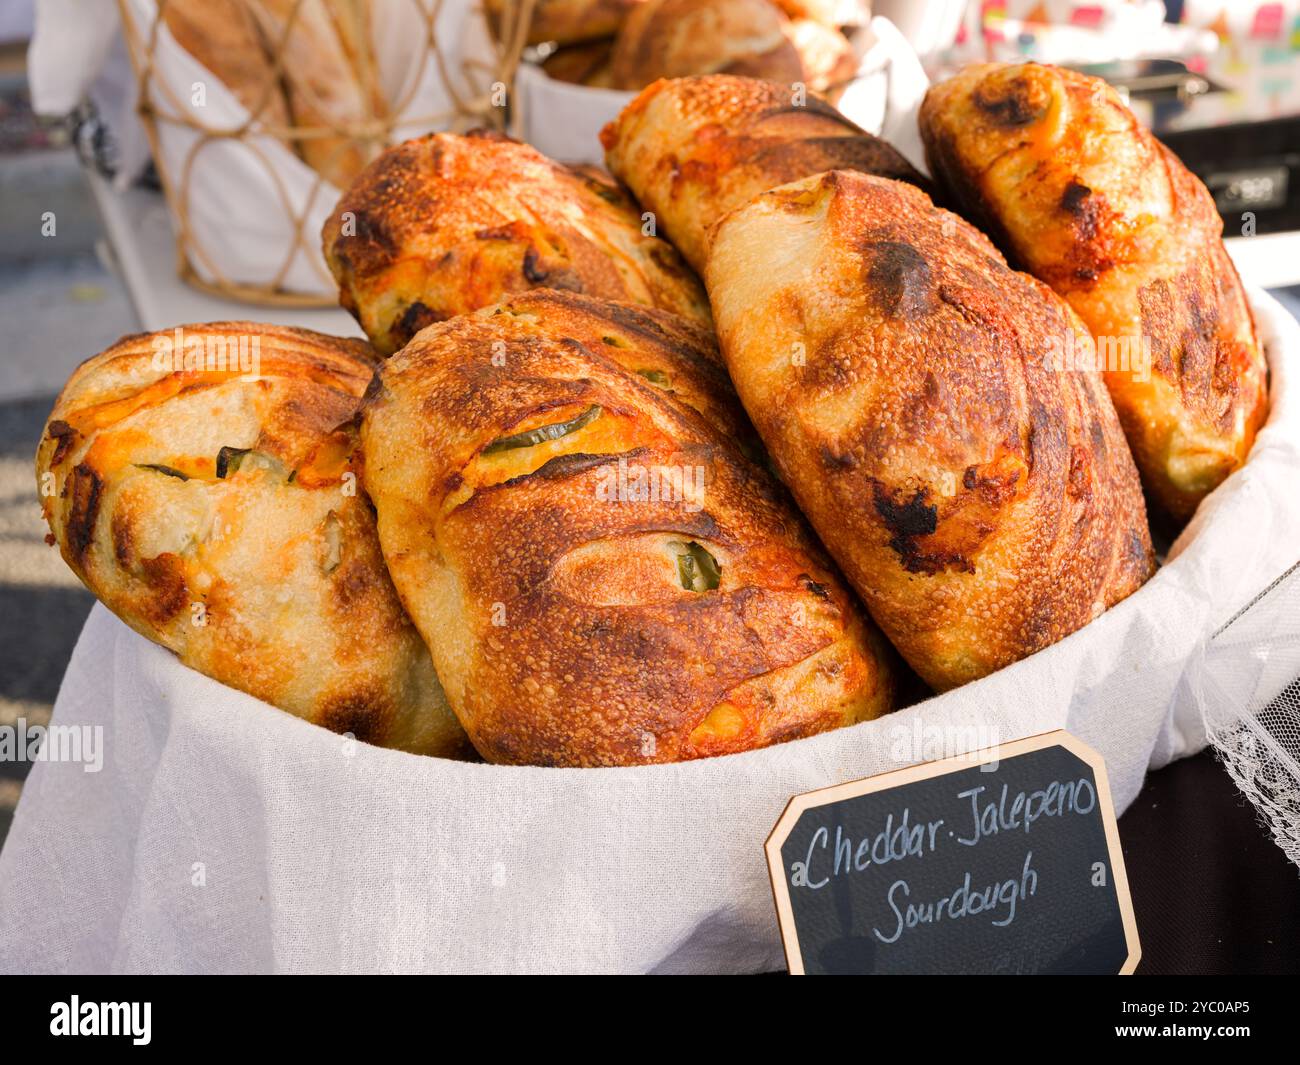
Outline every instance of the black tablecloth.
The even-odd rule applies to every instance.
[[[1142,949],[1138,974],[1300,974],[1300,871],[1287,860],[1221,765],[1207,752],[1149,774],[1142,792],[1118,822]]]

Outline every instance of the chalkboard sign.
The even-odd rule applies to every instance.
[[[1006,744],[979,754],[930,763],[797,796],[790,802],[767,843],[767,854],[789,969],[795,974],[1048,973],[1132,973],[1140,953],[1103,759],[1064,730]]]

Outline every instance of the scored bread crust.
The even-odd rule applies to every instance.
[[[321,232],[325,256],[340,287],[340,304],[354,314],[381,354],[392,354],[424,326],[488,305],[512,293],[540,287],[558,288],[666,309],[705,324],[709,321],[708,304],[698,280],[668,242],[644,233],[639,210],[614,182],[596,170],[568,168],[501,134],[477,130],[468,135],[434,134],[393,147],[374,162],[340,201]]]
[[[365,343],[246,321],[183,326],[180,331],[129,336],[77,368],[58,398],[39,445],[36,468],[44,516],[65,560],[90,591],[132,628],[175,653],[186,665],[309,721],[378,745],[456,757],[468,752],[465,735],[446,705],[427,650],[400,606],[380,554],[373,516],[353,473],[354,417],[378,359]]]
[[[707,332],[642,309],[560,292],[537,292],[428,328],[383,367],[365,407],[362,426],[366,487],[377,508],[380,539],[395,585],[430,647],[450,700],[480,753],[491,762],[567,766],[623,765],[673,761],[746,750],[875,717],[890,709],[893,688],[887,650],[779,487],[720,428],[739,416],[718,393],[718,371]],[[721,567],[715,587],[688,588],[675,559],[693,543]],[[575,424],[582,426],[554,440],[502,450],[498,442],[543,425]],[[685,485],[703,474],[703,494],[649,489],[645,474],[678,470]]]
[[[1221,239],[1222,221],[1207,190],[1137,119],[1105,81],[1063,69],[1035,64],[991,64],[972,67],[930,90],[921,111],[921,128],[931,166],[966,212],[1000,242],[1013,262],[1037,276],[1070,302],[1098,341],[1100,357],[1113,368],[1104,375],[1146,486],[1160,506],[1178,521],[1188,519],[1201,499],[1244,461],[1267,412],[1267,367],[1242,286]],[[1149,343],[1150,373],[1138,347]],[[1125,359],[1123,344],[1140,355]]]
[[[891,641],[924,680],[940,691],[978,678],[1063,638],[1139,587],[1152,571],[1153,558],[1138,479],[1107,393],[1096,373],[1054,371],[1049,357],[1083,328],[1065,303],[1042,284],[1010,269],[986,237],[909,185],[853,172],[830,172],[772,190],[724,218],[715,234],[707,274],[721,349],[742,401],[801,508]]]
[[[729,211],[750,201],[761,192],[803,177],[833,169],[854,169],[927,186],[924,178],[889,144],[863,131],[832,106],[813,94],[796,106],[788,86],[753,79],[714,75],[659,81],[643,90],[601,134],[608,167],[656,217],[663,231],[698,272],[704,269],[710,228]]]

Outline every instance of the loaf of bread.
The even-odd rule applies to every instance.
[[[800,57],[803,74],[801,81],[813,90],[830,95],[832,99],[837,99],[841,91],[856,75],[858,62],[849,41],[838,29],[811,18],[799,18],[788,21],[785,27],[785,34]]]
[[[563,766],[623,765],[673,761],[746,750],[875,717],[891,707],[892,681],[886,650],[776,482],[744,457],[726,427],[735,420],[708,333],[661,312],[560,292],[538,292],[427,328],[385,365],[365,407],[362,428],[366,487],[376,506],[381,545],[399,594],[430,647],[451,703],[480,753],[491,762]]]
[[[357,489],[352,463],[354,431],[349,428],[378,359],[367,345],[294,329],[230,321],[126,338],[82,365],[66,384],[46,426],[37,455],[38,490],[52,536],[72,570],[103,603],[136,631],[174,652],[186,665],[309,721],[372,743],[419,753],[453,756],[469,752],[465,736],[446,703],[427,650],[401,607],[382,560],[371,509]]]
[[[1001,243],[1010,258],[1068,300],[1092,332],[1093,347],[1082,354],[1105,368],[1105,378],[1149,494],[1177,521],[1188,518],[1202,498],[1244,462],[1267,411],[1267,371],[1243,289],[1221,239],[1222,223],[1209,192],[1134,116],[1107,83],[1072,71],[1033,63],[974,66],[930,91],[921,112],[922,133],[933,170],[963,209]]]
[[[480,131],[468,135],[436,134],[407,142],[385,152],[344,195],[321,231],[325,256],[340,286],[340,303],[354,314],[379,351],[391,355],[426,325],[491,304],[510,294],[534,288],[557,288],[666,309],[707,324],[707,301],[696,277],[669,243],[648,233],[635,205],[613,181],[595,171],[568,169],[504,135]]]
[[[976,679],[1065,637],[1138,588],[1153,570],[1153,557],[1138,478],[1106,390],[1096,372],[1057,369],[1051,357],[1085,331],[1067,304],[1031,277],[1012,271],[985,236],[910,185],[856,172],[832,171],[771,190],[723,218],[714,234],[706,274],[720,345],[732,379],[778,470],[823,541],[890,640],[923,679],[939,691]]]
[[[281,82],[274,70],[256,21],[242,0],[169,0],[161,9],[161,16],[175,41],[222,82],[255,119],[273,128],[284,129],[290,126],[290,115]]]
[[[524,42],[533,45],[551,42],[570,44],[611,37],[618,31],[628,15],[643,0],[536,0]],[[498,40],[506,43],[523,6],[521,0],[484,0],[484,9],[491,29]]]
[[[612,40],[598,40],[560,47],[543,61],[542,68],[551,79],[600,88],[613,88],[611,64]]]
[[[859,24],[865,21],[867,5],[866,0],[775,0],[778,7],[791,19],[812,19],[828,27]]]
[[[865,132],[815,94],[796,104],[788,86],[758,80],[716,75],[660,81],[648,87],[601,133],[609,168],[655,216],[661,228],[698,272],[704,268],[709,230],[723,215],[772,187],[832,169],[856,169],[926,186],[924,178],[889,144]]]
[[[774,80],[787,86],[808,80],[799,53],[788,37],[786,20],[770,0],[647,0],[630,13],[616,39],[612,60],[614,87],[635,92],[659,78],[716,73],[726,73]]]

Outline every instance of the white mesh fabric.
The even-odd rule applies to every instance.
[[[1242,792],[1249,798],[1268,830],[1291,861],[1300,867],[1300,566],[1298,562],[1214,633],[1188,673],[1189,687],[1200,708],[1208,739]]]

